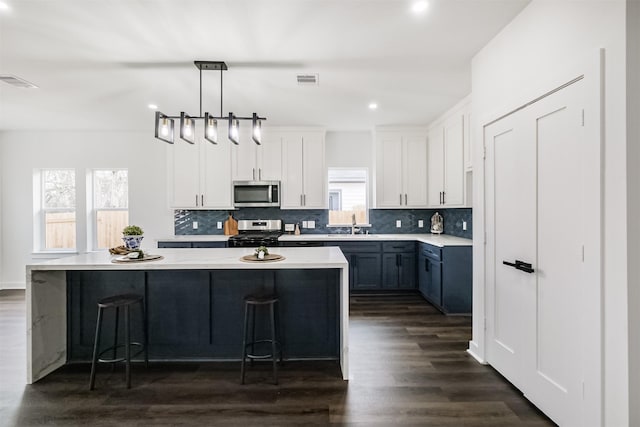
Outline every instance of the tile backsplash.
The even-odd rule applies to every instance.
[[[174,217],[175,235],[202,235],[223,234],[223,230],[217,228],[217,221],[225,222],[230,212],[236,220],[246,219],[282,219],[283,223],[299,223],[303,234],[319,234],[342,233],[351,232],[349,227],[327,227],[328,217],[328,210],[284,210],[277,208],[242,208],[234,211],[220,210],[174,210]],[[468,238],[472,238],[472,209],[468,208],[452,209],[369,209],[369,220],[371,227],[366,229],[372,234],[383,234],[428,233],[430,228],[430,218],[437,211],[443,217],[445,234]],[[315,221],[315,229],[302,229],[302,221]],[[424,220],[424,228],[418,227],[418,220]],[[401,228],[396,227],[396,220],[401,220]],[[193,230],[193,222],[198,222],[198,228]],[[463,221],[467,222],[467,230],[463,230]]]

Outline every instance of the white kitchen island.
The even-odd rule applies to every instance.
[[[349,373],[348,341],[349,311],[349,281],[348,264],[340,249],[333,247],[316,247],[312,248],[275,248],[270,251],[283,255],[286,259],[276,262],[246,262],[239,260],[242,256],[252,254],[255,249],[249,248],[200,249],[154,249],[150,253],[164,256],[161,260],[123,264],[112,262],[113,256],[105,252],[91,253],[48,261],[27,266],[27,289],[26,293],[27,315],[27,383],[34,383],[69,361],[70,339],[74,339],[69,322],[79,300],[71,296],[71,288],[91,291],[92,281],[79,281],[78,276],[82,275],[94,278],[104,275],[137,275],[144,278],[144,291],[163,289],[150,284],[148,277],[158,278],[185,275],[204,275],[209,278],[209,290],[216,286],[227,286],[227,293],[234,276],[256,277],[273,273],[281,282],[299,272],[301,277],[316,272],[335,271],[329,277],[335,277],[337,302],[336,315],[338,356],[344,380],[348,379]],[[284,293],[288,290],[298,298],[293,306],[302,302],[306,281],[290,281],[282,289]],[[175,280],[169,284],[171,292],[191,292],[188,281]],[[213,281],[215,275],[222,275],[226,280]],[[87,303],[89,311],[94,308]]]

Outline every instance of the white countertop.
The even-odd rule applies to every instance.
[[[27,270],[171,270],[194,269],[305,269],[322,268],[348,268],[348,264],[342,252],[336,247],[322,247],[306,248],[302,250],[295,248],[278,247],[270,249],[272,253],[283,255],[286,259],[276,262],[246,262],[239,260],[242,256],[254,253],[255,248],[221,248],[173,249],[152,249],[149,253],[155,255],[162,255],[164,259],[154,261],[123,263],[114,263],[110,261],[120,256],[113,256],[106,252],[96,252],[50,260],[40,263],[27,265]]]
[[[285,234],[279,237],[279,241],[352,241],[356,242],[377,241],[415,241],[429,244],[440,247],[449,246],[472,246],[472,240],[455,236],[428,234],[376,234],[372,235],[360,234],[353,235],[347,234],[309,234],[293,235]]]
[[[440,247],[449,246],[472,246],[472,240],[470,239],[447,235],[438,235],[427,233],[419,234],[374,234],[370,235],[360,234],[353,235],[347,234],[303,234],[299,235],[285,234],[279,237],[279,241],[415,241],[429,244]],[[230,236],[222,235],[179,235],[179,236],[157,239],[157,241],[192,242],[204,242],[227,241]]]

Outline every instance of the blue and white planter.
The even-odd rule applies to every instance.
[[[122,239],[126,248],[131,250],[135,249],[139,249],[142,241],[143,237],[142,235],[126,235],[122,237]]]

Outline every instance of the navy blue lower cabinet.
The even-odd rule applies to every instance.
[[[354,253],[346,252],[345,254],[350,266],[350,288],[354,290],[368,290],[381,288],[381,254],[377,253]]]
[[[422,243],[419,248],[418,263],[418,287],[423,296],[436,307],[447,314],[470,314],[472,307],[472,248],[468,246],[449,246],[442,248]]]
[[[416,273],[415,246],[415,242],[383,242],[382,267],[382,289],[416,289]]]
[[[244,309],[244,296],[256,292],[275,292],[279,298],[278,308],[285,358],[339,358],[339,269],[305,269],[301,270],[193,270],[107,271],[67,271],[68,289],[68,362],[90,361],[97,315],[97,301],[104,297],[121,293],[144,294],[149,336],[149,357],[153,360],[240,360]],[[141,341],[141,319],[135,306],[131,315],[133,340]],[[110,343],[113,339],[113,317],[104,317],[102,343]],[[267,321],[256,321],[258,335],[266,332]],[[267,315],[258,311],[258,316]]]

